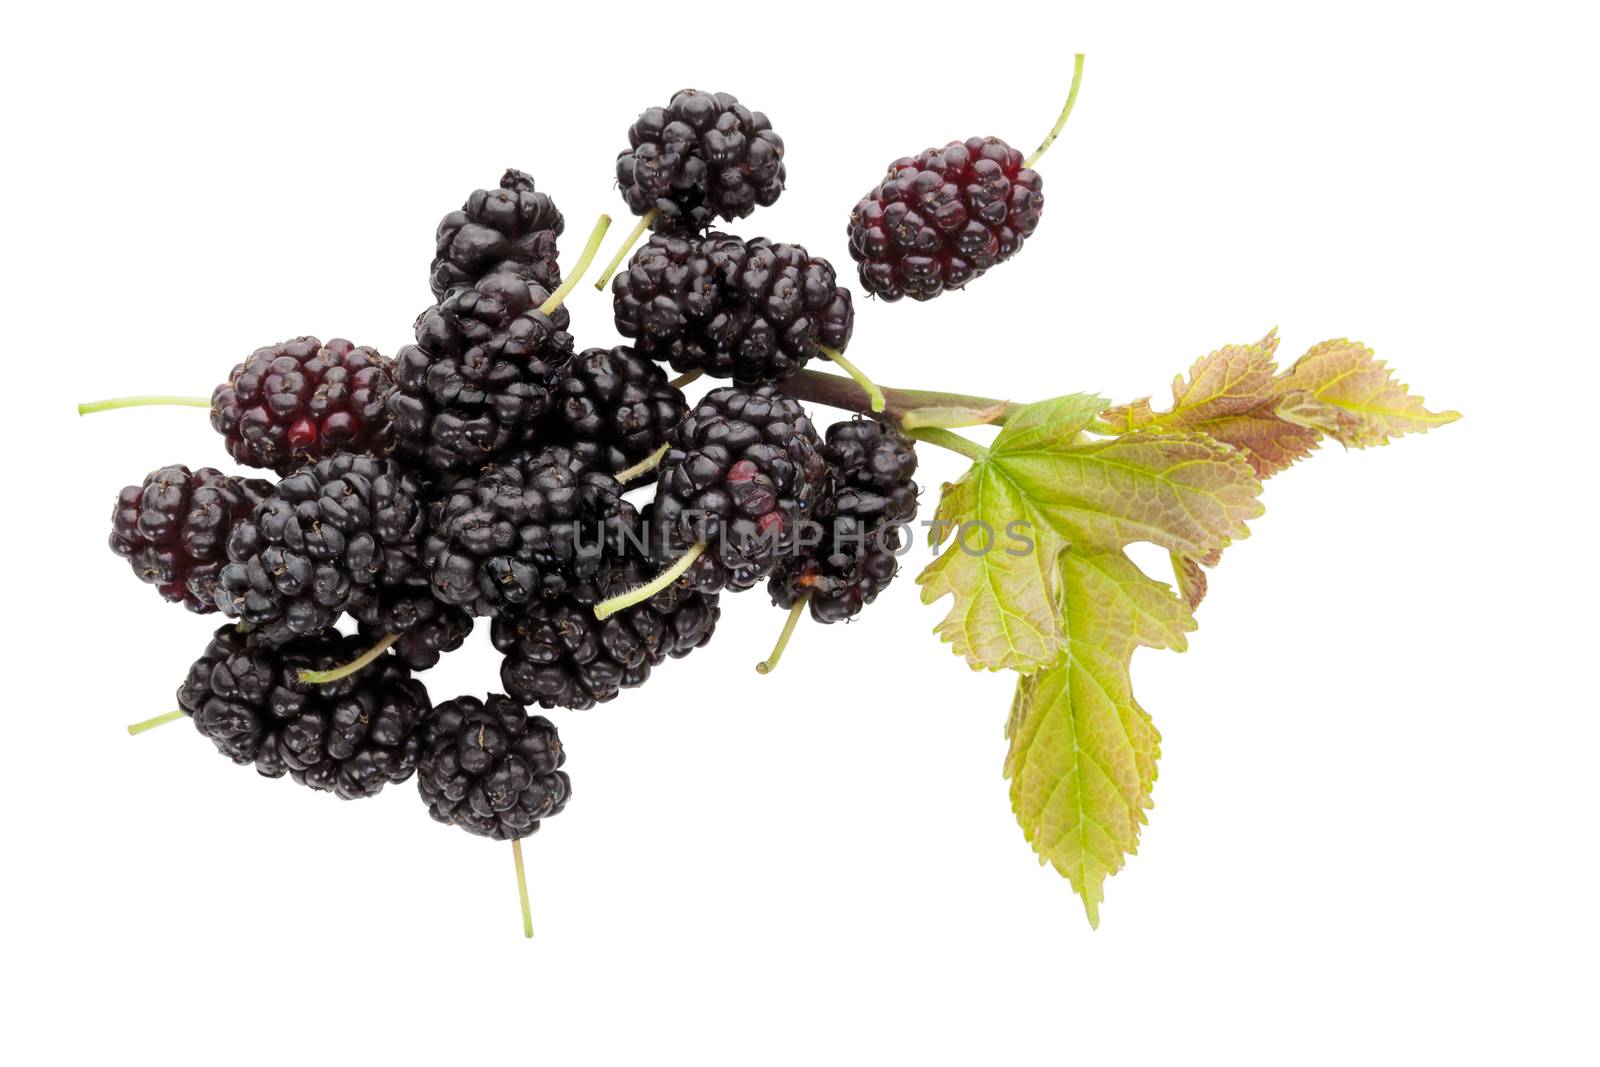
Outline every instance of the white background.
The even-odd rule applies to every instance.
[[[168,1062],[1193,1062],[1593,1060],[1597,704],[1593,688],[1597,227],[1595,26],[1573,5],[1129,6],[1041,15],[1033,5],[495,5],[400,9],[38,6],[9,14],[5,38],[5,458],[6,674],[4,1043],[30,1061],[148,1051]],[[1216,573],[1188,654],[1139,653],[1136,689],[1166,738],[1155,806],[1140,852],[1109,884],[1098,932],[1060,877],[1038,866],[1012,819],[1000,770],[1010,677],[972,673],[936,641],[909,574],[851,628],[804,627],[773,677],[753,673],[781,621],[759,592],[728,603],[714,644],[604,708],[556,714],[576,799],[527,845],[538,938],[520,938],[509,849],[430,823],[410,784],[352,805],[231,766],[182,723],[130,740],[122,725],[162,711],[214,622],[165,605],[103,546],[116,489],[167,462],[232,466],[201,411],[159,408],[77,419],[76,401],[131,392],[206,392],[251,348],[306,331],[396,350],[422,307],[436,219],[510,165],[530,169],[567,215],[569,259],[601,210],[630,222],[612,186],[612,160],[635,113],[685,85],[731,91],[771,116],[787,142],[788,192],[736,229],[803,243],[846,269],[845,214],[890,159],[951,138],[994,132],[1030,149],[1057,113],[1075,49],[1090,55],[1076,116],[1043,164],[1048,211],[1022,256],[962,292],[925,305],[861,302],[851,355],[884,382],[1032,398],[1085,389],[1123,400],[1156,392],[1207,349],[1281,328],[1286,358],[1329,336],[1365,339],[1456,425],[1365,453],[1330,447],[1267,485],[1267,513]],[[497,662],[483,633],[426,679],[436,700],[497,685]],[[570,303],[581,344],[615,344],[607,298],[583,286]],[[925,448],[925,483],[956,477],[960,459]]]

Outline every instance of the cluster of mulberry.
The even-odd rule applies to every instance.
[[[859,418],[831,426],[824,439],[787,385],[813,360],[843,360],[854,327],[854,299],[830,263],[797,244],[708,231],[774,202],[784,188],[783,143],[765,116],[726,94],[686,90],[638,116],[615,168],[624,202],[655,231],[612,284],[612,315],[627,344],[578,350],[557,251],[564,216],[528,174],[514,169],[443,217],[433,237],[429,303],[392,359],[349,341],[302,336],[254,350],[209,396],[211,422],[235,462],[274,474],[276,481],[178,465],[162,467],[117,495],[110,546],[167,599],[226,619],[183,678],[170,719],[185,718],[228,760],[345,799],[365,799],[413,778],[431,818],[474,835],[516,842],[562,811],[572,794],[557,726],[532,710],[589,709],[614,700],[713,639],[726,593],[760,586],[784,609],[804,602],[820,623],[852,618],[890,583],[917,500],[912,442],[887,423]],[[921,295],[958,283],[1008,256],[1038,222],[1037,176],[995,141],[904,160],[859,214],[867,228],[852,247],[889,265],[862,269],[870,292]],[[419,676],[470,639],[479,620],[500,657],[499,691],[433,702]],[[682,387],[700,375],[721,380],[691,403]]]

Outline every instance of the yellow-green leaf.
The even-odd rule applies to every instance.
[[[1137,432],[1110,439],[1091,438],[1083,431],[1104,405],[1098,398],[1074,395],[1032,405],[1011,417],[991,447],[956,484],[946,486],[936,515],[935,544],[952,543],[919,577],[925,603],[952,595],[952,606],[936,631],[976,668],[1037,671],[1056,661],[1063,636],[1058,608],[1058,555],[1070,545],[1081,551],[1117,550],[1134,541],[1148,541],[1184,555],[1204,556],[1247,534],[1246,520],[1260,514],[1259,483],[1240,453],[1202,434]]]
[[[1091,925],[1098,925],[1104,880],[1121,869],[1127,855],[1135,853],[1156,774],[1160,737],[1150,719],[1134,699],[1128,672],[1133,649],[1142,646],[1183,650],[1194,621],[1188,606],[1165,585],[1148,578],[1119,550],[1083,552],[1073,548],[1062,555],[1060,563],[1060,603],[1063,620],[1062,656],[1050,669],[1020,678],[1007,731],[1010,743],[1004,771],[1011,782],[1011,803],[1022,830],[1042,861],[1051,863],[1082,897]]]

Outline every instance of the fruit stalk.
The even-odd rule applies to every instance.
[[[585,246],[566,280],[540,307],[540,312],[548,316],[558,309],[565,299],[576,286],[593,261],[604,236],[611,223],[609,215],[601,214],[596,223]]]
[[[603,601],[593,608],[596,619],[604,620],[663,591],[685,573],[706,550],[707,545],[701,542],[695,544],[676,561],[650,581],[627,592]]]
[[[656,217],[657,209],[651,209],[641,216],[636,226],[624,241],[593,287],[598,291],[602,291],[621,265],[628,253],[638,241]]]
[[[343,679],[363,669],[375,661],[395,643],[400,635],[392,634],[384,637],[365,653],[346,664],[329,670],[320,671],[304,669],[298,670],[298,678],[304,684],[326,684]]]
[[[810,599],[810,594],[808,593],[796,601],[790,610],[780,635],[768,658],[756,665],[757,674],[765,675],[771,673],[777,666]]]
[[[822,353],[838,366],[866,392],[870,409],[874,413],[882,413],[886,406],[886,399],[882,390],[857,367],[840,352],[826,346],[819,346]]]
[[[524,863],[521,846],[520,838],[512,838],[512,848],[519,894],[524,936],[530,939],[534,936]]]
[[[120,397],[79,404],[78,409],[79,416],[110,410],[141,406],[184,406],[208,408],[213,404],[210,397],[158,395]]]
[[[177,709],[128,726],[127,731],[130,736],[134,736],[183,717],[186,713],[181,709]]]
[[[1083,72],[1085,56],[1080,53],[1075,56],[1074,71],[1067,99],[1057,121],[1049,133],[1032,154],[1024,161],[1023,166],[1031,170],[1053,143],[1066,124],[1072,111],[1080,88]]]
[[[670,444],[663,444],[652,453],[639,462],[616,473],[614,477],[618,483],[625,485],[637,480],[654,471],[670,448]]]

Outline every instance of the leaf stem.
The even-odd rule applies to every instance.
[[[530,939],[534,936],[524,863],[520,838],[512,838],[512,848],[519,894],[524,937]]]
[[[151,718],[138,723],[127,726],[127,731],[130,736],[134,736],[164,724],[181,718],[186,714],[181,708]]]
[[[680,390],[691,384],[703,376],[704,371],[700,369],[696,369],[687,372],[671,380],[669,384]]]
[[[777,666],[802,614],[808,605],[811,593],[807,592],[791,607],[780,635],[768,658],[756,665],[757,673],[763,675],[771,673]]]
[[[212,405],[210,397],[153,395],[146,396],[128,396],[78,404],[77,409],[80,416],[110,410],[143,406],[183,406],[208,408]]]
[[[1074,58],[1074,71],[1066,102],[1054,126],[1039,146],[1024,162],[1023,166],[1031,170],[1053,143],[1066,124],[1073,109],[1080,87],[1083,71],[1085,56],[1079,52]]]
[[[934,427],[924,427],[907,431],[908,437],[954,451],[976,462],[980,462],[988,457],[988,449],[969,439],[946,429]]]
[[[549,297],[540,307],[540,312],[546,315],[553,313],[577,285],[597,254],[599,246],[611,222],[609,215],[600,214],[586,244],[565,281]]]
[[[840,352],[825,346],[819,346],[821,352],[848,374],[866,393],[871,413],[882,413],[886,406],[886,399],[881,389],[857,367]]]
[[[944,409],[957,408],[997,413],[987,422],[1000,424],[1024,406],[1006,400],[955,393],[881,387],[886,403],[880,415],[886,421],[901,425],[907,413],[923,409]],[[871,397],[860,384],[845,376],[805,368],[788,378],[783,385],[784,391],[799,400],[864,414],[872,414]]]
[[[994,424],[1005,415],[1006,405],[1001,404],[982,409],[957,407],[939,408],[933,407],[916,409],[903,414],[901,421],[902,428],[908,431],[913,429],[930,427],[950,429]]]
[[[624,593],[601,602],[594,607],[595,617],[601,621],[619,612],[644,601],[666,589],[687,571],[708,547],[704,542],[698,542],[670,566],[650,581]]]
[[[594,288],[598,291],[603,291],[606,285],[619,268],[630,250],[638,241],[656,217],[657,209],[652,208],[643,215],[608,264],[601,276],[596,282]]]
[[[655,470],[670,447],[670,444],[663,444],[651,454],[637,463],[618,472],[614,476],[617,482],[625,485],[642,477]]]
[[[308,684],[326,684],[340,680],[361,670],[379,658],[398,638],[399,634],[391,634],[382,638],[373,647],[351,662],[338,667],[322,671],[300,669],[297,673],[299,681]]]

